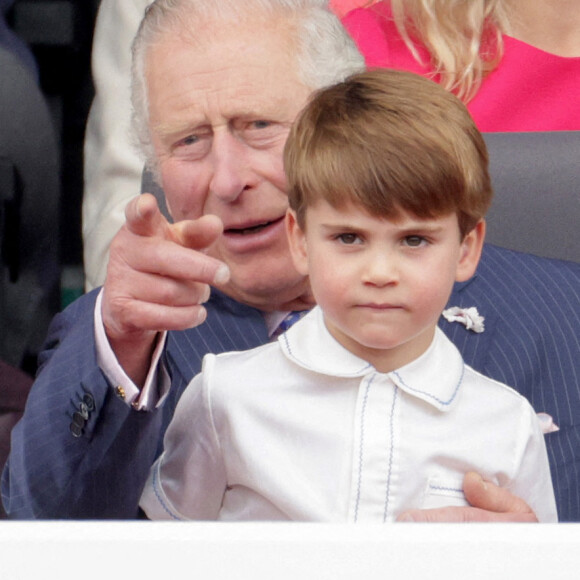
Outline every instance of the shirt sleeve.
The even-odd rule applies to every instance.
[[[515,457],[515,475],[511,483],[506,486],[512,493],[521,498],[530,506],[541,523],[554,523],[558,521],[557,509],[544,437],[549,437],[550,434],[543,435],[539,419],[529,403],[524,399],[524,409],[520,416],[519,433],[523,435],[520,439],[520,445]]]
[[[159,335],[145,383],[142,389],[139,389],[127,375],[119,364],[106,336],[101,311],[102,295],[103,291],[101,289],[96,301],[94,315],[95,336],[98,364],[115,390],[115,394],[123,399],[127,404],[140,411],[145,411],[161,406],[169,391],[171,383],[168,370],[159,363],[166,343],[167,333],[163,332]]]
[[[209,374],[205,372],[209,358],[213,362],[214,355],[207,355],[204,360],[204,370],[191,381],[178,403],[174,416],[168,428],[164,441],[164,451],[153,466],[139,504],[149,519],[164,519],[181,520],[185,519],[214,520],[218,518],[227,483],[226,472],[217,432],[213,423],[209,392]]]

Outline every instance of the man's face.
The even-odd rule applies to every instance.
[[[146,71],[149,94],[150,128],[169,209],[175,221],[197,218],[205,214],[216,214],[224,223],[224,233],[208,252],[227,263],[231,271],[231,280],[223,289],[234,298],[251,305],[268,310],[295,306],[296,299],[307,294],[307,280],[294,269],[289,252],[284,224],[287,201],[282,152],[290,127],[311,91],[298,79],[295,47],[291,44],[285,26],[260,22],[259,30],[243,24],[235,27],[212,26],[201,33],[210,38],[189,43],[179,34],[170,35],[150,50]]]

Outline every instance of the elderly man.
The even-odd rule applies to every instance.
[[[131,114],[129,81],[131,61],[130,44],[136,35],[144,10],[153,0],[100,0],[93,42],[92,63],[92,74],[96,92],[86,126],[84,156],[83,233],[85,287],[89,290],[102,285],[105,279],[109,246],[113,237],[124,222],[124,207],[140,188],[143,163],[137,149],[131,146],[130,123]],[[367,0],[329,0],[330,7],[339,17],[356,7],[368,4]]]
[[[174,224],[166,222],[151,196],[137,197],[126,209],[126,223],[113,241],[104,290],[84,296],[55,320],[23,420],[14,430],[11,456],[3,477],[3,500],[10,516],[28,518],[135,518],[138,502],[149,469],[160,449],[164,430],[188,381],[198,372],[204,353],[249,348],[268,341],[287,312],[308,309],[312,303],[308,283],[291,265],[284,228],[286,201],[282,151],[289,127],[311,92],[362,68],[362,60],[341,25],[320,0],[156,0],[144,19],[134,50],[134,101],[139,132],[149,164],[163,187]],[[530,319],[516,298],[516,287],[523,293],[539,290],[536,300],[550,301],[549,308],[578,311],[579,268],[488,248],[476,279],[456,289],[450,303],[457,306],[477,306],[486,317],[486,330],[478,335],[456,323],[441,323],[472,366],[516,387],[566,427],[563,438],[549,448],[553,470],[576,460],[570,443],[577,435],[566,415],[580,415],[580,396],[562,383],[578,353],[577,344],[560,356],[551,343],[537,347],[544,334],[540,323],[518,342],[511,337]],[[471,474],[465,480],[465,495],[474,508],[406,514],[405,518],[484,519],[534,521],[534,515],[519,499]],[[576,473],[556,473],[556,495],[569,520],[580,514]],[[546,361],[559,389],[559,393],[543,384]],[[569,287],[551,298],[563,283]],[[557,322],[557,312],[547,322]]]

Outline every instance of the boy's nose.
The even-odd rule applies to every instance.
[[[365,267],[363,278],[363,283],[381,287],[387,286],[397,282],[399,276],[398,267],[396,262],[396,258],[385,251],[376,251],[369,255]]]

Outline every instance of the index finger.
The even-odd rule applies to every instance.
[[[153,195],[145,193],[135,197],[128,203],[125,209],[126,227],[133,233],[140,236],[152,237],[157,235],[162,236],[167,230],[167,228],[170,224],[162,214],[158,206],[157,201]]]

